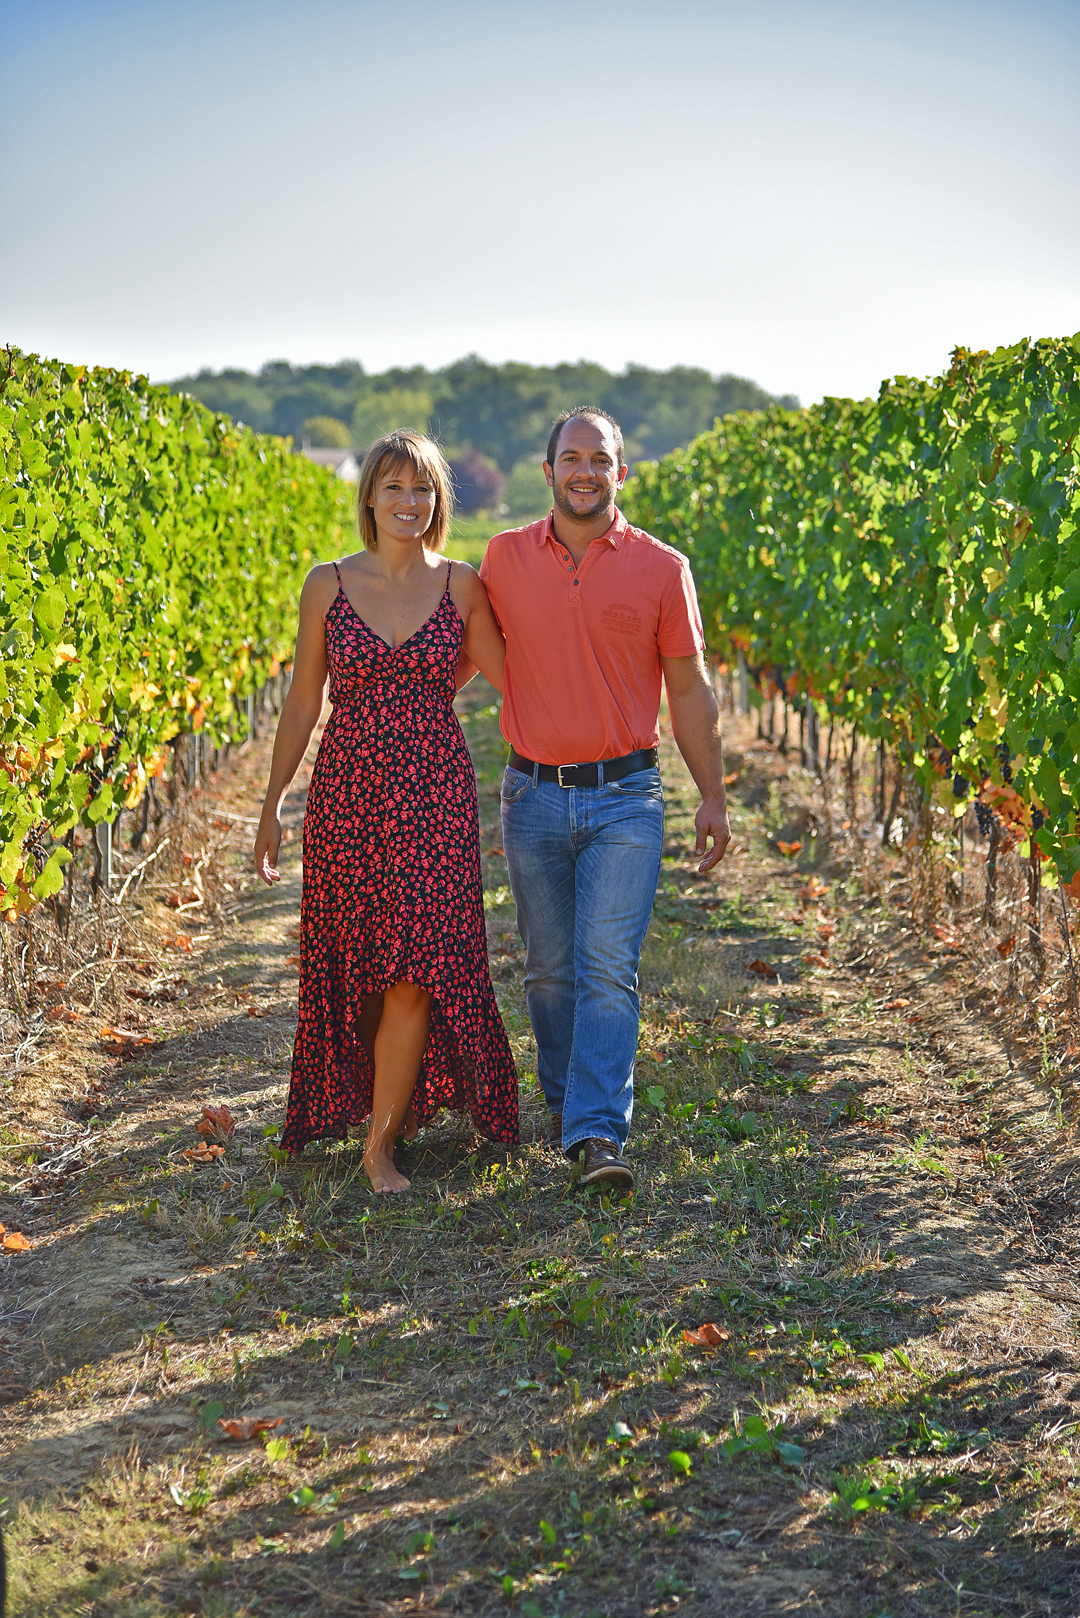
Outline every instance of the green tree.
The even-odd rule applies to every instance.
[[[503,491],[503,500],[508,509],[509,516],[520,521],[532,520],[546,513],[551,503],[551,495],[542,465],[534,459],[523,459],[516,464],[506,480]]]
[[[352,442],[362,449],[382,434],[398,428],[426,433],[433,406],[431,394],[425,391],[396,387],[366,393],[357,402],[352,414]]]
[[[309,442],[312,447],[349,449],[353,440],[348,425],[336,416],[318,415],[308,418],[301,424],[301,436]]]
[[[441,437],[448,443],[473,446],[505,468],[512,468],[519,460],[545,448],[552,420],[567,402],[551,369],[511,362],[497,367],[472,355],[443,369],[436,398],[436,425]]]

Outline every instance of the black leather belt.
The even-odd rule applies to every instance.
[[[538,771],[538,780],[556,783],[567,789],[574,787],[596,787],[599,783],[600,764],[595,762],[554,766],[536,763],[523,757],[511,746],[508,763],[512,769],[531,775]],[[617,781],[631,774],[656,767],[659,761],[656,748],[645,748],[623,756],[602,761],[604,782]]]

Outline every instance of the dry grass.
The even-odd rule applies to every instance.
[[[714,882],[693,874],[685,775],[669,756],[669,842],[642,971],[643,1019],[633,1151],[642,1186],[629,1202],[579,1197],[545,1134],[497,828],[498,739],[490,703],[474,697],[467,730],[478,766],[493,960],[501,1003],[522,1074],[525,1146],[499,1152],[450,1118],[410,1149],[415,1196],[389,1205],[368,1195],[355,1145],[310,1150],[295,1165],[275,1161],[266,1132],[280,1119],[295,995],[287,965],[299,882],[270,897],[240,893],[239,840],[218,859],[238,908],[202,929],[186,971],[188,997],[153,1007],[156,1047],[128,1063],[104,1057],[77,1027],[47,1048],[6,1121],[10,1185],[85,1092],[104,1118],[68,1187],[0,1200],[0,1219],[30,1231],[32,1251],[7,1258],[0,1334],[12,1391],[2,1472],[19,1618],[447,1611],[604,1618],[718,1609],[849,1614],[1075,1615],[1080,1404],[1072,1125],[1031,1063],[972,1010],[963,954],[933,954],[895,907],[884,917],[870,858],[828,837],[829,811],[784,761],[735,737],[737,855]],[[204,1102],[225,1100],[239,1121],[225,1160],[197,1169],[178,1155]],[[281,1426],[245,1445],[219,1436],[216,1405],[228,1416],[281,1417]],[[260,748],[229,778],[233,812],[251,812]],[[768,841],[802,818],[807,847],[797,870]],[[683,1337],[709,1320],[731,1334],[715,1351]],[[724,1442],[759,1431],[758,1444],[729,1456]],[[147,980],[117,973],[115,992]]]

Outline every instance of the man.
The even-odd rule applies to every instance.
[[[568,1157],[581,1162],[581,1184],[610,1190],[631,1191],[635,1177],[622,1155],[630,1125],[639,1017],[637,974],[640,950],[654,898],[663,842],[663,799],[656,752],[662,675],[675,739],[702,796],[696,819],[699,871],[709,871],[720,861],[729,842],[718,709],[703,657],[703,634],[689,565],[681,554],[628,524],[614,503],[627,474],[619,425],[599,408],[583,407],[565,413],[554,423],[544,468],[555,504],[545,520],[492,537],[480,570],[507,643],[502,728],[512,747],[502,787],[503,840],[526,958],[526,996],[553,1130]]]

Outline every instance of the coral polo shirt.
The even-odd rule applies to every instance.
[[[702,625],[688,560],[680,553],[631,525],[618,510],[609,530],[591,543],[579,567],[554,534],[553,513],[531,525],[497,534],[490,541],[479,571],[506,642],[505,690],[500,723],[504,735],[524,757],[550,765],[616,758],[657,743],[662,674],[661,657],[689,657],[704,649]]]

